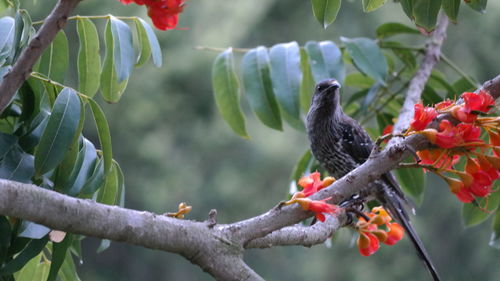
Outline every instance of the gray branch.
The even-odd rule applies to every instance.
[[[11,70],[5,75],[3,80],[0,84],[0,115],[9,104],[17,91],[32,72],[32,68],[43,52],[51,43],[54,39],[59,30],[61,30],[65,25],[69,15],[81,0],[59,0],[52,11],[48,16],[35,36],[21,54],[19,58],[13,66]]]

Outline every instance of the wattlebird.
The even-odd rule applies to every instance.
[[[334,79],[328,79],[317,84],[314,92],[310,109],[307,116],[307,131],[311,146],[311,151],[320,164],[333,176],[338,179],[342,177],[366,161],[374,145],[373,141],[359,123],[344,113],[340,104],[340,83]],[[359,194],[363,198],[373,197],[381,203],[395,221],[402,225],[412,242],[418,254],[425,264],[435,281],[439,281],[440,279],[420,239],[411,225],[408,214],[404,207],[407,203],[405,197],[393,175],[389,171],[379,179],[370,184],[367,189],[367,194]]]

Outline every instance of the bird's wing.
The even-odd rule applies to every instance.
[[[364,163],[368,158],[371,152],[373,146],[373,142],[365,130],[361,129],[361,130],[355,128],[362,128],[354,119],[350,118],[346,118],[344,123],[340,124],[341,129],[343,138],[341,142],[345,151],[359,164]]]

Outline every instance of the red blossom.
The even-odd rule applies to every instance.
[[[127,5],[135,1],[133,0],[119,0],[121,3]]]
[[[146,5],[148,10],[148,15],[152,20],[155,27],[161,30],[173,29],[177,26],[178,20],[178,15],[182,12],[185,5],[183,0],[118,0],[124,4],[129,4],[134,2],[138,5]]]
[[[486,113],[488,112],[490,108],[494,106],[495,102],[494,98],[488,93],[482,90],[477,94],[469,92],[466,92],[462,94],[462,98],[464,99],[465,105],[464,107],[468,110],[472,112],[473,111]]]
[[[435,144],[443,148],[451,148],[457,146],[463,142],[463,140],[457,129],[451,122],[447,120],[442,120],[439,126],[440,131],[436,134],[435,140]]]
[[[444,169],[449,169],[459,161],[460,157],[459,155],[451,155],[451,156],[447,154],[446,150],[440,149],[434,149],[430,150],[425,150],[417,151],[417,155],[418,155],[421,161],[420,163],[426,165],[432,165],[437,168]]]
[[[378,238],[374,235],[375,234],[365,232],[361,232],[359,238],[358,236],[357,244],[360,254],[364,256],[369,256],[373,254],[379,249],[380,245]]]
[[[319,172],[314,172],[309,175],[305,176],[299,179],[298,184],[299,186],[303,187],[302,194],[303,192],[304,197],[308,197],[313,194],[322,189],[332,184],[335,180],[333,177],[326,177],[322,180],[321,180]]]
[[[425,129],[430,122],[437,116],[437,112],[434,108],[430,107],[424,107],[422,103],[418,103],[414,105],[414,107],[415,112],[414,117],[410,125],[410,128],[415,131],[419,131]]]
[[[451,192],[454,193],[461,202],[468,203],[472,202],[474,199],[469,189],[465,187],[464,183],[460,180],[452,178],[447,177],[445,179],[449,186]]]
[[[458,131],[458,133],[461,137],[464,142],[475,142],[473,143],[484,142],[479,138],[481,134],[481,129],[471,124],[463,123],[459,123],[456,127]]]
[[[446,100],[445,100],[436,104],[434,107],[436,110],[440,111],[448,109],[455,104],[454,101],[448,99]]]
[[[387,223],[387,226],[389,230],[387,233],[387,239],[382,243],[389,245],[393,245],[395,244],[403,238],[404,234],[404,230],[402,226],[397,223]]]
[[[316,217],[319,221],[323,222],[325,221],[325,217],[323,213],[329,214],[333,214],[337,211],[337,207],[334,205],[326,203],[327,200],[331,199],[331,197],[322,200],[318,200],[310,201],[308,205],[308,210],[314,212]]]
[[[393,126],[394,125],[390,124],[388,125],[383,129],[382,134],[382,135],[386,135],[392,133],[393,129]]]

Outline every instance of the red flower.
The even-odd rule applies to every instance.
[[[479,139],[481,133],[481,129],[471,124],[463,123],[459,123],[456,127],[458,131],[459,135],[460,135],[464,142],[472,142],[476,143],[479,142],[483,142],[483,141]]]
[[[420,103],[418,103],[414,105],[414,107],[415,112],[414,117],[410,125],[410,129],[414,130],[415,131],[419,131],[425,129],[430,122],[437,116],[437,112],[434,108],[430,107],[425,107]]]
[[[382,135],[386,135],[392,133],[393,129],[393,126],[394,125],[390,124],[388,125],[383,129],[382,134]]]
[[[324,202],[332,198],[331,197],[322,200],[318,200],[310,201],[308,205],[308,209],[306,209],[315,213],[315,216],[319,221],[324,222],[325,220],[325,216],[323,213],[329,214],[333,214],[337,211],[337,207],[334,205]]]
[[[445,179],[449,186],[451,192],[454,193],[461,202],[468,203],[472,202],[474,199],[469,189],[465,187],[463,181],[457,179],[446,177]]]
[[[357,244],[360,254],[364,256],[369,256],[373,254],[379,249],[380,245],[378,238],[373,234],[372,233],[364,232],[360,232],[360,236],[358,237]]]
[[[178,15],[182,12],[185,5],[182,0],[118,0],[124,4],[129,4],[134,2],[138,5],[146,5],[148,10],[148,16],[152,19],[153,23],[158,29],[162,30],[173,29],[177,26],[178,20]]]
[[[451,156],[447,154],[446,150],[438,149],[434,149],[430,150],[425,150],[417,151],[417,154],[422,162],[419,163],[427,165],[432,165],[437,168],[444,169],[449,169],[459,161],[460,157],[459,155],[453,155]]]
[[[403,238],[404,234],[404,230],[402,226],[397,223],[387,223],[387,226],[389,230],[387,234],[387,239],[382,243],[389,245],[393,245],[395,244]]]
[[[483,197],[488,196],[491,192],[491,186],[493,182],[498,176],[498,172],[487,160],[479,161],[481,160],[469,158],[466,163],[465,171],[470,175],[473,179],[468,187],[471,193],[478,197]]]
[[[319,172],[314,172],[307,176],[303,176],[303,177],[299,179],[298,185],[302,187],[303,187],[302,194],[303,192],[304,197],[308,197],[313,194],[322,189],[332,184],[335,180],[333,177],[326,177],[322,180],[321,180]]]
[[[448,109],[456,103],[453,103],[455,102],[448,99],[446,100],[445,100],[436,104],[434,107],[435,109],[439,111]]]
[[[462,96],[465,102],[465,106],[464,106],[469,112],[473,111],[486,113],[488,112],[490,108],[494,106],[495,102],[494,98],[488,93],[485,91],[481,90],[478,94],[467,92],[463,93]]]
[[[135,1],[133,0],[119,0],[121,3],[127,5]]]
[[[435,144],[443,148],[451,148],[457,146],[463,142],[463,140],[457,129],[451,122],[447,120],[442,120],[439,126],[440,131],[436,135]]]

